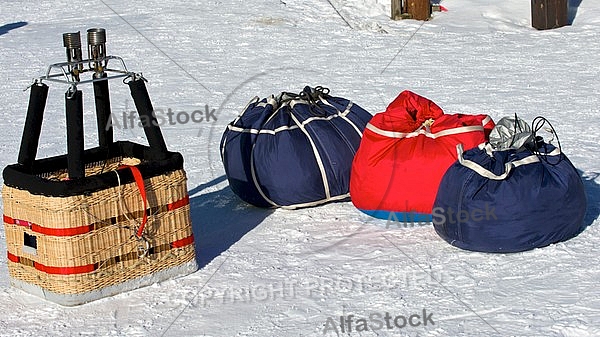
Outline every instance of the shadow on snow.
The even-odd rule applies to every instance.
[[[600,175],[600,173],[595,173],[595,174],[586,176],[582,176],[582,181],[583,181],[587,199],[587,210],[586,214],[584,218],[584,223],[585,227],[592,225],[600,216],[600,185],[595,181]],[[578,170],[580,175],[582,175],[582,172]]]
[[[245,235],[260,224],[274,210],[255,207],[246,203],[237,197],[228,186],[220,190],[199,195],[190,198],[190,208],[196,247],[196,258],[200,267],[203,268],[215,258],[228,249]],[[225,176],[221,176],[207,183],[200,185],[188,192],[192,196],[210,187],[218,184],[226,180]]]
[[[6,34],[10,31],[14,29],[17,29],[27,25],[29,23],[25,22],[21,22],[18,22],[6,24],[2,26],[0,26],[0,36]]]

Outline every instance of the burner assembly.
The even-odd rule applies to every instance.
[[[76,85],[95,81],[100,79],[125,77],[135,75],[128,71],[122,58],[106,54],[106,31],[102,28],[93,28],[87,30],[87,59],[83,59],[81,36],[80,32],[68,33],[63,33],[63,44],[66,49],[67,62],[56,63],[49,66],[45,76],[42,77],[38,80],[45,81],[51,81]],[[81,75],[87,72],[93,72],[92,80],[81,80]],[[118,63],[117,68],[110,68],[109,65],[113,60]]]

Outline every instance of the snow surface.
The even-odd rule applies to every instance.
[[[397,315],[432,313],[433,325],[348,333],[327,331],[326,336],[600,336],[600,271],[599,256],[600,164],[598,121],[600,114],[600,1],[570,0],[570,26],[544,32],[531,28],[530,1],[443,0],[448,12],[434,14],[433,21],[390,21],[390,0],[322,0],[186,1],[178,0],[114,1],[4,1],[0,7],[0,131],[5,139],[0,144],[0,167],[16,161],[29,93],[22,91],[52,63],[64,61],[61,33],[97,27],[107,28],[109,54],[122,56],[130,69],[145,74],[155,109],[185,111],[216,109],[217,121],[163,126],[168,147],[185,155],[200,270],[194,274],[68,309],[10,287],[5,255],[0,253],[0,336],[322,336],[329,318],[337,322],[340,316],[368,317],[373,313]],[[500,255],[466,252],[451,246],[438,237],[430,225],[411,228],[386,227],[386,221],[368,218],[347,202],[294,211],[257,209],[240,202],[228,187],[217,148],[224,128],[253,96],[300,90],[306,85],[323,85],[374,113],[381,112],[401,90],[410,89],[435,101],[448,113],[488,113],[495,119],[517,113],[528,121],[541,114],[553,122],[565,151],[584,177],[589,203],[585,232],[570,241],[523,253]],[[66,87],[51,85],[38,158],[66,152],[63,93]],[[87,147],[97,142],[91,88],[84,86]],[[125,87],[111,83],[113,111],[117,116],[134,108]],[[142,129],[115,129],[115,138],[145,142]],[[6,250],[4,230],[0,230],[0,251]]]

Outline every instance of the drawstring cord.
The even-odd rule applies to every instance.
[[[307,102],[309,106],[309,110],[313,115],[322,117],[327,115],[326,111],[317,103],[323,98],[329,98],[330,89],[320,86],[314,87],[314,91],[308,91],[311,89],[307,86],[304,90],[297,94],[293,93],[284,92],[280,97],[279,105],[286,102],[299,99]]]
[[[436,121],[432,118],[430,118],[426,120],[413,132],[418,132],[422,130],[423,129],[425,129],[427,133],[431,133],[431,127],[434,123]]]
[[[539,158],[545,162],[550,165],[558,165],[564,158],[560,142],[558,135],[555,130],[551,123],[545,118],[541,116],[536,116],[533,121],[532,124],[534,139],[533,147],[536,154]],[[548,160],[548,156],[542,154],[542,153],[546,154],[550,152],[547,148],[547,145],[556,137],[557,144],[557,148],[560,153],[559,153],[557,162],[552,163]],[[543,137],[538,136],[538,132],[543,129],[552,135],[552,139],[547,143],[543,141]],[[549,127],[544,128],[547,123]],[[543,148],[543,152],[539,150]]]
[[[425,128],[428,133],[431,133],[431,126],[433,125],[434,121],[434,119],[433,118],[429,118],[429,119],[423,122],[422,127],[426,127]]]

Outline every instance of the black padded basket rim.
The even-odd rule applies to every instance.
[[[32,194],[53,197],[68,197],[88,194],[109,188],[133,182],[134,178],[131,170],[124,168],[119,170],[119,177],[112,171],[77,179],[60,181],[49,180],[40,176],[41,174],[54,172],[67,168],[67,155],[58,156],[35,160],[30,171],[19,164],[13,164],[6,167],[3,172],[4,185],[21,190],[25,190]],[[183,156],[177,152],[167,152],[165,159],[156,159],[156,152],[147,146],[127,141],[118,141],[113,143],[108,147],[97,147],[85,150],[83,159],[86,164],[98,162],[117,157],[131,157],[139,159],[143,162],[136,166],[140,171],[144,180],[178,170],[183,169]]]

